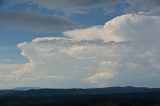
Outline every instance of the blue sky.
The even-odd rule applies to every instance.
[[[159,39],[160,17],[159,15],[160,11],[160,2],[157,0],[110,0],[63,0],[59,1],[41,0],[0,0],[0,77],[0,85],[4,88],[11,88],[19,86],[32,86],[57,88],[58,87],[65,88],[80,87],[84,88],[91,87],[122,86],[136,86],[159,87],[157,79],[160,77],[160,65],[159,54],[160,50],[158,49],[159,41],[156,39]]]
[[[0,7],[2,12],[25,12],[33,12],[42,14],[61,16],[69,18],[77,23],[77,28],[80,27],[87,27],[97,25],[102,25],[106,22],[119,15],[123,14],[123,8],[127,6],[125,4],[121,5],[118,5],[114,8],[116,9],[114,13],[107,13],[104,9],[100,7],[88,10],[87,13],[82,14],[76,13],[68,15],[64,15],[66,14],[61,10],[51,10],[43,8],[38,8],[33,4],[31,2],[21,3],[8,2],[4,0],[4,4],[0,5],[2,6]],[[63,36],[63,34],[62,33],[57,31],[49,32],[50,33],[45,32],[29,31],[24,28],[19,27],[21,26],[7,27],[9,26],[5,27],[1,26],[3,27],[0,29],[1,38],[0,41],[0,45],[6,48],[8,48],[7,50],[3,50],[0,54],[3,58],[2,58],[1,62],[3,62],[3,59],[11,59],[12,61],[19,62],[24,62],[26,61],[25,58],[20,55],[20,51],[17,47],[17,44],[24,41],[30,41],[35,38],[39,37],[52,36]],[[12,52],[12,56],[10,53],[7,52]],[[92,20],[91,18],[92,16]],[[18,59],[15,59],[16,58]]]
[[[26,30],[18,26],[13,26],[15,27],[2,27],[0,30],[1,37],[0,41],[0,45],[3,47],[8,48],[7,50],[2,50],[4,51],[0,53],[0,55],[3,57],[1,61],[3,64],[3,59],[11,59],[12,61],[19,62],[24,62],[26,61],[25,58],[20,55],[19,55],[21,51],[17,48],[17,44],[24,41],[30,41],[34,38],[40,37],[51,36],[62,36],[64,35],[60,32],[58,32],[54,31],[49,33],[45,32],[46,33],[41,32],[31,31]],[[91,10],[86,14],[75,14],[67,16],[64,16],[64,13],[58,13],[58,15],[62,16],[67,17],[73,20],[79,24],[79,26],[86,27],[96,25],[101,25],[105,23],[107,21],[120,14],[119,10],[118,12],[113,15],[111,14],[108,16],[107,14],[103,14],[106,12],[103,9],[99,8]],[[12,6],[10,3],[10,5],[6,3],[7,4],[1,5],[2,11],[15,11],[26,12],[29,6],[31,8],[30,11],[31,12],[37,12],[42,14],[53,15],[55,14],[54,9],[52,12],[51,10],[49,11],[45,9],[41,9],[33,7],[29,5],[31,3],[24,3],[20,4],[12,3]],[[92,17],[94,17],[93,19],[89,19]],[[12,54],[9,53],[13,52],[12,53]]]

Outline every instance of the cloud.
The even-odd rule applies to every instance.
[[[86,80],[92,83],[100,83],[104,80],[105,80],[109,79],[113,77],[113,73],[108,71],[100,71],[94,74],[94,75],[87,78]]]
[[[71,37],[72,39],[85,40],[85,39],[89,40],[93,40],[97,39],[107,41],[114,41],[118,42],[127,41],[140,42],[141,44],[143,40],[143,43],[148,43],[154,41],[156,37],[159,37],[159,27],[160,23],[159,16],[153,16],[134,14],[126,14],[128,15],[123,15],[119,17],[117,17],[108,22],[103,26],[95,26],[90,28],[82,29],[78,29],[64,32],[64,33],[67,37]],[[146,30],[148,30],[147,32],[146,34]],[[152,35],[152,37],[150,36],[148,35]],[[80,35],[82,36],[79,36]]]
[[[4,26],[8,27],[12,27],[19,26],[26,28],[29,30],[37,32],[37,31],[40,32],[53,32],[64,31],[68,29],[70,29],[76,26],[76,23],[68,19],[63,17],[59,17],[46,15],[34,13],[25,12],[27,13],[17,12],[0,12],[0,25],[4,27]]]
[[[26,84],[32,86],[33,84],[37,86],[44,87],[82,87],[117,86],[138,86],[159,87],[159,81],[157,80],[160,76],[160,51],[159,47],[160,43],[159,41],[160,25],[160,16],[153,16],[138,14],[129,14],[117,17],[108,22],[103,26],[96,26],[88,28],[81,29],[77,29],[64,32],[64,37],[52,37],[36,38],[29,42],[23,42],[17,45],[22,50],[21,55],[28,59],[28,62],[18,69],[13,71],[8,74],[7,73],[5,78],[10,80],[7,80],[13,83],[12,79],[16,79],[14,83],[25,85]]]
[[[76,29],[72,31],[68,31],[64,32],[65,35],[74,39],[81,40],[94,40],[98,39],[106,41],[121,41],[124,39],[120,36],[117,36],[113,33],[112,33],[114,29],[112,29],[112,26],[114,25],[110,24],[106,26],[108,28],[106,28],[102,26],[95,26],[90,28],[82,29],[78,29],[78,30]],[[78,36],[78,34],[80,35],[82,36]],[[105,30],[107,29],[108,31]],[[109,29],[111,30],[108,30]],[[111,34],[113,35],[110,35]]]
[[[0,70],[1,68],[0,75],[0,81],[1,79],[0,84],[3,83],[3,82],[8,80],[8,78],[9,74],[13,72],[13,71],[17,71],[16,70],[21,68],[23,65],[24,64],[0,64]]]
[[[14,0],[14,2],[21,3],[25,3],[30,2],[37,6],[37,7],[44,8],[51,10],[58,10],[56,9],[64,11],[66,14],[77,13],[86,13],[86,10],[93,9],[91,8],[99,7],[103,6],[103,7],[107,6],[108,7],[113,7],[111,6],[117,4],[117,2],[116,4],[117,0],[93,0],[95,1],[89,0],[66,0],[56,1],[44,0],[46,1],[42,0],[22,0],[24,1],[18,0]]]
[[[111,13],[113,14],[116,10],[117,12],[117,6],[123,5],[122,11],[124,11],[124,13],[132,13],[147,12],[158,13],[159,15],[160,9],[160,4],[159,0],[133,0],[135,1],[131,0],[93,0],[95,1],[89,0],[63,0],[59,1],[41,0],[22,0],[24,1],[18,0],[14,0],[14,2],[16,1],[18,3],[28,3],[26,2],[32,3],[38,7],[43,8],[45,8],[51,10],[61,10],[68,14],[75,13],[87,13],[88,10],[93,9],[98,7],[99,8],[103,8],[108,14]]]
[[[153,0],[155,1],[151,0],[133,0],[135,1],[131,0],[126,0],[126,1],[128,4],[128,8],[125,9],[125,12],[128,13],[133,13],[144,12],[148,12],[154,14],[152,13],[156,14],[159,14],[160,12],[160,1],[158,0]]]

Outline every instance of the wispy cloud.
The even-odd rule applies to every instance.
[[[0,12],[0,25],[3,26],[9,27],[12,26],[12,27],[19,26],[26,28],[29,30],[39,32],[53,32],[64,31],[68,29],[70,29],[76,26],[77,24],[71,20],[63,17],[59,17],[47,15],[34,13],[24,12],[25,13],[19,12]]]
[[[64,11],[66,14],[77,13],[86,13],[86,9],[87,10],[97,7],[102,7],[100,6],[106,7],[104,6],[110,7],[114,6],[119,2],[116,0],[93,0],[95,1],[89,0],[62,0],[58,1],[44,0],[46,1],[42,0],[22,0],[24,1],[18,0],[14,0],[14,2],[21,3],[25,3],[29,2],[35,5],[40,8],[45,8],[51,10],[58,10],[56,9]]]
[[[39,8],[45,8],[51,10],[61,10],[68,14],[75,13],[87,13],[88,10],[99,7],[99,8],[103,8],[108,13],[109,13],[113,14],[114,10],[115,12],[116,10],[117,5],[126,5],[122,8],[124,8],[124,13],[130,13],[147,12],[154,12],[159,13],[160,8],[160,4],[159,0],[133,0],[135,1],[131,0],[93,0],[95,1],[89,0],[62,0],[58,1],[54,0],[55,1],[45,0],[22,0],[24,1],[18,0],[13,0],[14,2],[21,3],[25,3],[29,2],[32,3]]]

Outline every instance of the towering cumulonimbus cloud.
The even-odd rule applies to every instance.
[[[158,16],[153,16],[134,14],[130,14],[117,17],[112,20],[108,22],[103,26],[97,26],[89,28],[79,29],[64,32],[64,37],[52,37],[36,38],[29,42],[20,43],[18,46],[22,51],[22,55],[28,59],[28,63],[24,64],[20,69],[6,75],[6,79],[16,78],[24,83],[34,83],[41,87],[44,84],[40,82],[45,82],[50,81],[55,83],[51,84],[45,84],[46,87],[66,87],[66,84],[71,84],[68,86],[77,87],[110,86],[125,85],[157,87],[159,86],[157,80],[160,76],[160,63],[159,56],[160,50],[158,47],[160,43],[158,37],[159,39],[160,17]]]

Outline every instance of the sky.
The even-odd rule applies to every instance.
[[[101,87],[124,86],[150,87],[155,88],[160,87],[159,81],[160,77],[160,47],[159,49],[160,41],[160,0],[0,0],[0,89],[6,89],[18,87],[30,87],[53,88],[90,88]]]

